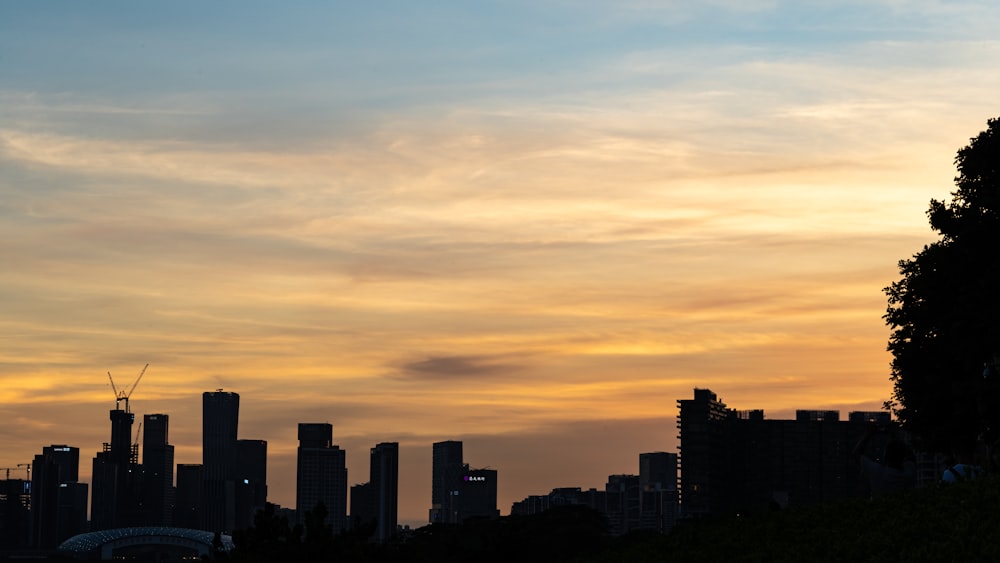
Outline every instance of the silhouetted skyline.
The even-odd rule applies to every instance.
[[[890,396],[884,287],[897,278],[896,263],[933,239],[924,214],[930,198],[945,199],[953,187],[953,156],[996,110],[999,7],[981,2],[810,4],[779,3],[533,2],[329,3],[133,3],[114,0],[98,3],[8,2],[0,19],[0,299],[4,353],[0,361],[0,438],[6,467],[31,461],[45,444],[71,444],[87,459],[106,441],[112,393],[105,371],[129,379],[151,364],[131,399],[133,413],[168,413],[176,464],[202,464],[200,394],[217,388],[242,394],[240,436],[267,441],[269,499],[293,506],[297,423],[332,422],[353,485],[367,480],[369,448],[384,441],[399,443],[400,522],[427,521],[432,442],[461,439],[466,457],[499,467],[498,507],[553,486],[599,486],[609,475],[631,473],[638,452],[676,451],[673,402],[695,386],[724,390],[727,401],[788,417],[795,408],[875,410]],[[84,461],[80,478],[90,482],[93,467]]]

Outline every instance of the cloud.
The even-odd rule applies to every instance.
[[[435,380],[468,379],[473,380],[487,376],[494,376],[500,374],[510,374],[518,370],[519,366],[499,360],[503,358],[484,356],[431,356],[424,359],[405,363],[400,366],[401,375],[414,378]]]

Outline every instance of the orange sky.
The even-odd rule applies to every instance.
[[[27,462],[47,444],[66,443],[81,448],[81,473],[89,480],[91,459],[110,434],[107,411],[114,406],[107,369],[121,386],[151,364],[131,403],[136,414],[168,413],[177,463],[200,463],[201,392],[221,388],[241,394],[240,437],[268,440],[270,501],[293,506],[296,423],[329,421],[348,458],[350,483],[367,481],[368,448],[381,441],[401,442],[401,521],[423,523],[429,507],[431,442],[464,439],[467,462],[499,469],[501,513],[515,500],[562,486],[602,487],[608,474],[636,472],[641,451],[676,451],[675,404],[696,386],[712,388],[733,408],[764,408],[771,417],[789,416],[795,408],[877,409],[890,393],[883,288],[897,278],[896,263],[934,239],[923,214],[931,197],[946,198],[953,187],[953,155],[995,115],[1000,45],[989,38],[997,11],[979,6],[922,4],[904,17],[888,4],[874,4],[885,21],[846,12],[829,27],[812,28],[802,12],[772,4],[742,8],[722,2],[718,41],[696,42],[684,33],[713,26],[707,13],[672,14],[635,2],[609,19],[600,3],[584,3],[571,13],[557,2],[539,4],[537,18],[571,16],[575,32],[558,35],[454,8],[454,17],[486,33],[434,38],[433,20],[420,40],[294,35],[307,16],[248,9],[246,25],[288,17],[269,43],[234,28],[187,22],[177,13],[116,12],[112,23],[86,22],[86,13],[45,28],[44,8],[20,8],[0,29],[0,49],[13,71],[0,87],[0,397],[4,467]],[[404,26],[405,20],[351,12],[360,25]],[[524,31],[523,44],[503,40],[508,28]],[[782,28],[764,40],[751,32]]]

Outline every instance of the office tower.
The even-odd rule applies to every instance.
[[[176,493],[174,511],[174,526],[182,528],[195,529],[201,529],[203,521],[203,499],[204,477],[203,464],[177,464]]]
[[[378,443],[370,452],[370,477],[369,504],[376,521],[376,526],[375,538],[379,543],[383,543],[395,535],[397,527],[398,495],[398,476],[399,446],[397,442]]]
[[[86,516],[87,484],[78,483],[79,463],[79,448],[62,445],[52,445],[44,448],[42,453],[35,456],[32,466],[31,502],[33,545],[42,548],[53,548],[65,539],[86,530]]]
[[[713,513],[725,500],[727,494],[726,485],[729,461],[727,457],[727,438],[723,422],[731,416],[730,409],[709,389],[694,389],[694,399],[678,400],[679,414],[677,426],[680,431],[680,450],[681,478],[680,503],[685,517],[697,517]]]
[[[202,529],[210,531],[231,531],[235,528],[236,502],[237,433],[238,426],[239,395],[231,392],[225,392],[220,389],[214,392],[203,392],[203,459],[204,497]]]
[[[841,421],[837,410],[798,410],[794,420],[766,420],[762,409],[739,411],[727,408],[711,391],[696,389],[694,399],[679,401],[681,508],[683,516],[718,515],[763,511],[771,508],[831,501],[867,494],[867,486],[851,459],[850,453],[869,420],[888,422],[888,413],[851,413],[847,421]]]
[[[463,476],[467,468],[463,463],[462,441],[441,441],[433,444],[432,471],[432,507],[430,511],[430,523],[459,523],[460,500],[458,498]]]
[[[236,519],[235,526],[238,530],[250,527],[253,523],[256,512],[265,508],[267,493],[266,479],[267,471],[267,442],[263,440],[242,439],[237,441],[236,498]]]
[[[31,535],[32,524],[31,499],[31,481],[19,479],[0,480],[0,545],[8,549],[25,549],[33,546],[33,542]]]
[[[371,482],[357,484],[350,486],[350,511],[349,513],[351,528],[356,528],[375,523],[377,526],[377,515],[375,512],[375,504],[371,492],[373,488]]]
[[[150,414],[143,417],[143,453],[142,474],[143,524],[151,526],[171,526],[173,519],[174,491],[173,473],[174,447],[168,443],[169,416],[165,414]]]
[[[640,484],[640,477],[636,475],[609,475],[605,490],[606,494],[606,512],[610,535],[617,536],[639,528],[641,495]]]
[[[458,519],[459,523],[469,518],[499,518],[499,512],[497,505],[498,477],[497,470],[487,469],[472,469],[465,472],[462,478],[458,496],[461,500]]]
[[[327,423],[299,423],[298,428],[299,446],[297,456],[296,510],[298,523],[304,523],[306,512],[313,511],[320,502],[325,506],[327,513],[326,522],[331,526],[334,533],[339,533],[346,528],[347,498],[347,472],[345,451],[332,444],[332,425]]]
[[[117,408],[109,412],[112,428],[111,443],[103,443],[103,451],[97,453],[93,461],[91,511],[91,527],[93,531],[133,525],[137,519],[138,499],[138,446],[132,443],[132,427],[134,420],[134,414],[128,411],[128,401],[125,410]]]
[[[662,452],[640,453],[640,464],[639,483],[641,492],[639,529],[652,529],[662,532],[667,532],[672,529],[676,522],[678,507],[678,498],[677,487],[678,471],[677,454]]]
[[[644,489],[656,489],[677,490],[677,455],[673,453],[661,452],[651,452],[649,453],[641,453],[639,459],[639,466],[640,486]]]

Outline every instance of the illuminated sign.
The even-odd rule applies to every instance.
[[[465,476],[464,477],[464,481],[469,482],[485,482],[487,477],[483,476],[471,476],[467,475]]]

